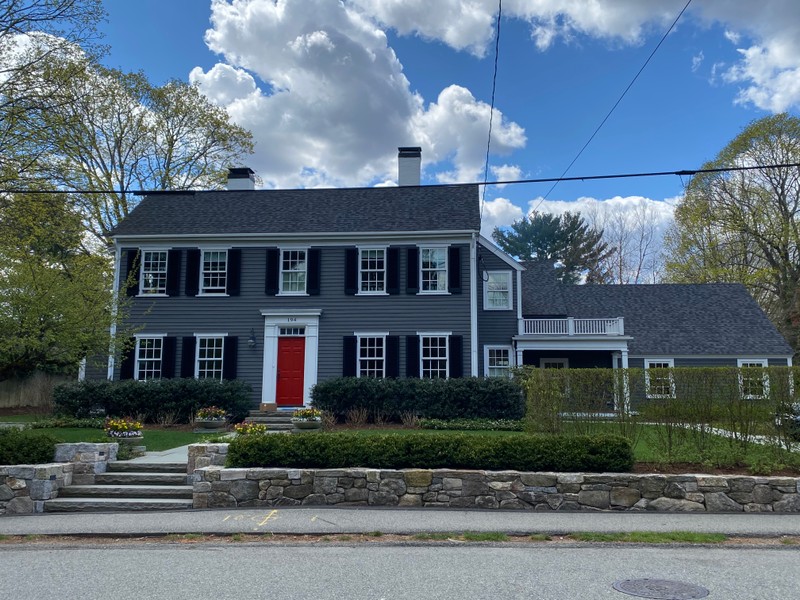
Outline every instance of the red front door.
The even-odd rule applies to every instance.
[[[278,337],[278,346],[276,401],[277,406],[299,406],[303,405],[305,346],[305,337]]]

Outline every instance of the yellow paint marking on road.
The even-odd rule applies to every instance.
[[[227,515],[223,520],[223,522],[224,522],[230,519],[231,517],[231,515]]]
[[[279,510],[273,510],[267,515],[266,515],[264,519],[259,523],[259,527],[263,526],[270,520],[277,515],[278,511]]]

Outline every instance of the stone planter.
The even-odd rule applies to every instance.
[[[307,430],[316,430],[321,429],[322,425],[322,421],[312,420],[303,421],[299,420],[295,421],[293,419],[292,424],[296,429]]]
[[[227,422],[225,419],[195,419],[194,423],[195,427],[195,432],[204,433],[221,433],[226,430]]]

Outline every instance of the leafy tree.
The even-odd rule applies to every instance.
[[[604,231],[591,228],[578,213],[565,212],[561,215],[554,215],[547,213],[532,212],[528,217],[515,221],[507,231],[496,227],[492,236],[499,246],[509,254],[523,260],[536,260],[549,262],[555,266],[560,280],[565,283],[579,283],[584,276],[587,283],[604,283],[609,281],[610,277],[606,261],[613,253],[602,240]]]
[[[63,195],[42,194],[34,192],[2,196],[0,200],[0,373],[0,380],[14,375],[23,376],[37,369],[53,372],[72,371],[86,355],[108,353],[112,295],[108,280],[108,261],[103,257],[83,251],[81,241],[84,232],[81,215],[71,207]]]
[[[104,241],[110,230],[134,207],[136,199],[128,190],[218,189],[224,185],[227,168],[253,151],[252,134],[232,122],[225,110],[211,103],[195,86],[179,81],[171,81],[162,86],[155,86],[141,73],[125,73],[85,61],[77,74],[74,61],[59,61],[50,71],[50,80],[68,86],[71,101],[41,114],[42,123],[50,134],[51,146],[41,163],[52,181],[67,189],[91,192],[75,195],[87,216],[87,229],[100,241]]]
[[[679,282],[742,282],[797,352],[800,327],[800,173],[797,166],[756,170],[697,174],[690,182],[683,200],[675,211],[675,222],[666,239],[668,279]],[[754,121],[726,146],[713,161],[705,164],[703,168],[718,168],[799,163],[800,159],[800,119],[786,114],[778,114]]]

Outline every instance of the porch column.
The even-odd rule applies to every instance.
[[[621,360],[623,372],[623,410],[626,414],[630,412],[630,392],[628,366],[628,351],[626,349],[621,351]]]
[[[523,366],[523,350],[517,349],[516,352],[516,365],[514,366],[520,367],[518,366]]]

